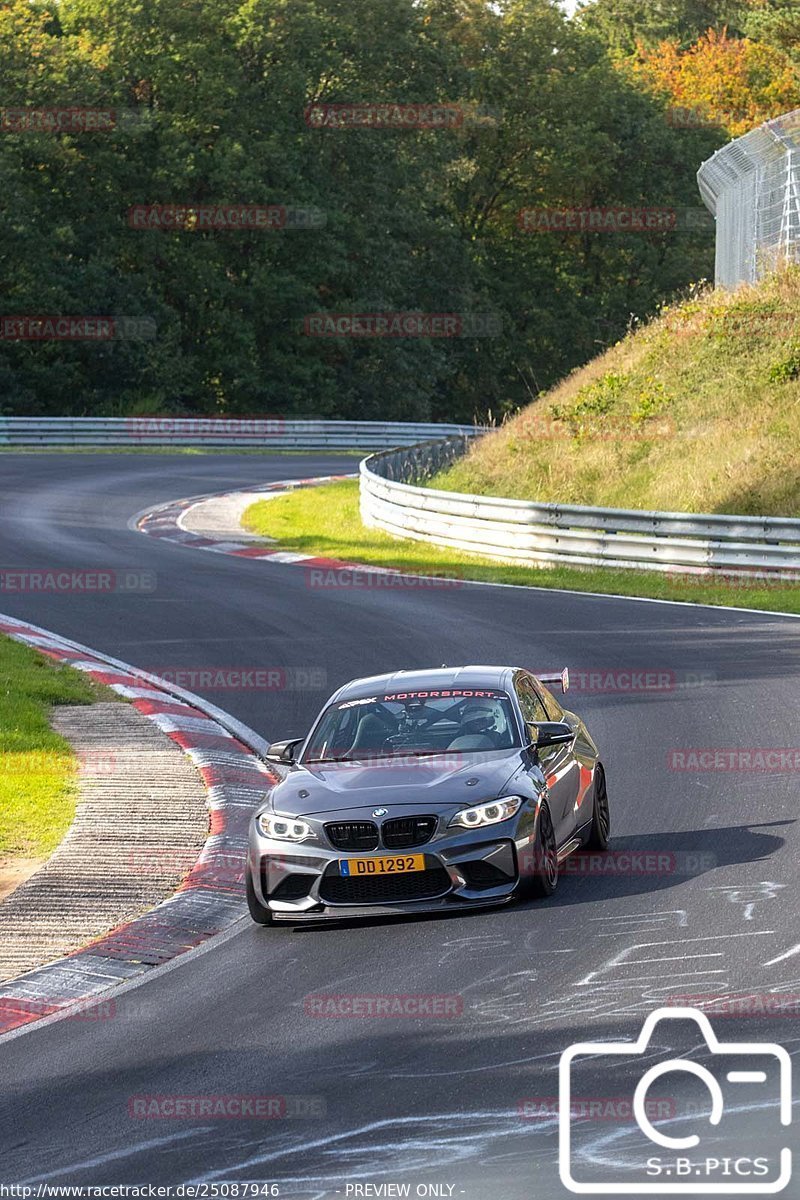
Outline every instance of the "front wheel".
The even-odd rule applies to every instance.
[[[604,852],[608,847],[610,838],[610,814],[605,775],[602,766],[598,763],[595,779],[593,817],[585,848]]]
[[[553,894],[557,885],[559,872],[557,846],[552,820],[547,804],[543,802],[539,814],[536,837],[533,845],[531,858],[526,857],[531,863],[529,870],[525,872],[526,877],[518,886],[519,897],[545,898]]]
[[[252,919],[255,923],[264,926],[273,925],[273,919],[272,912],[262,904],[256,895],[251,876],[248,870],[246,881],[246,895],[249,912]]]

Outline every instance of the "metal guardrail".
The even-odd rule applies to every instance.
[[[360,463],[360,499],[363,524],[400,536],[473,553],[504,562],[537,565],[609,566],[688,573],[725,573],[800,579],[800,519],[609,509],[507,499],[434,490],[417,485],[463,453],[468,440],[461,438],[370,455]]]
[[[469,438],[483,432],[478,426],[453,424],[317,420],[298,420],[273,416],[243,418],[193,417],[0,417],[0,446],[97,446],[118,447],[151,446],[243,447],[284,449],[383,449],[390,446],[411,445],[425,439],[438,439],[454,436]]]

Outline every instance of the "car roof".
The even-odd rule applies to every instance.
[[[510,690],[512,674],[520,668],[506,666],[472,665],[459,667],[445,667],[396,672],[353,680],[346,684],[335,693],[331,700],[362,699],[379,693],[390,694],[401,692],[448,688]]]

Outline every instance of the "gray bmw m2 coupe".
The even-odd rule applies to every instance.
[[[569,673],[538,675],[510,666],[469,666],[402,672],[356,680],[340,688],[326,704],[307,737],[273,743],[267,758],[288,771],[251,820],[246,894],[252,919],[259,924],[431,911],[504,903],[528,896],[548,897],[557,887],[560,862],[579,848],[606,849],[610,825],[605,773],[598,750],[581,718],[563,708],[545,684],[559,682],[566,693]]]

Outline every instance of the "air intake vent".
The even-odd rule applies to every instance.
[[[341,877],[331,872],[324,875],[320,884],[320,897],[326,904],[373,904],[407,902],[436,898],[445,894],[452,889],[452,882],[446,870],[441,866],[417,872],[365,877]]]

